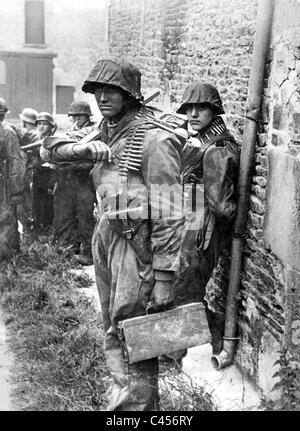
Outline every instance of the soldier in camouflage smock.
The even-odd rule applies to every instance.
[[[175,135],[149,123],[142,104],[142,97],[140,92],[141,74],[135,66],[121,59],[112,57],[98,60],[84,84],[83,91],[94,94],[103,118],[99,126],[78,132],[77,138],[84,137],[91,131],[95,132],[94,141],[87,143],[73,143],[77,135],[72,135],[73,140],[49,138],[45,140],[41,154],[44,159],[54,162],[92,160],[98,161],[92,172],[93,179],[99,200],[99,219],[94,231],[92,244],[97,286],[99,290],[105,334],[105,354],[113,381],[109,410],[128,410],[137,411],[158,409],[158,362],[155,358],[132,364],[126,363],[117,330],[118,322],[123,319],[144,315],[151,296],[155,308],[168,307],[174,298],[173,291],[174,274],[179,270],[179,250],[182,225],[182,213],[178,210],[178,217],[162,217],[157,199],[159,186],[164,185],[179,193],[180,202],[182,197],[180,172],[181,168],[180,150],[181,145]],[[169,197],[164,196],[162,208],[175,209]]]
[[[16,211],[16,207],[21,201],[24,188],[24,180],[26,169],[26,158],[20,147],[17,135],[11,127],[3,123],[4,117],[8,110],[5,99],[0,98],[0,263],[9,260],[19,249],[19,242],[17,218]]]
[[[181,245],[181,274],[175,285],[178,302],[191,302],[195,300],[203,301],[206,305],[206,313],[212,337],[213,354],[217,354],[221,351],[224,331],[225,311],[224,307],[229,265],[229,253],[232,235],[233,223],[237,205],[237,189],[239,158],[239,148],[231,134],[229,133],[221,116],[224,112],[221,100],[217,90],[212,84],[195,82],[188,86],[184,92],[181,105],[177,112],[188,116],[188,120],[185,126],[188,132],[189,138],[182,152],[183,166],[183,181],[186,195],[190,195],[190,210],[187,214]]]

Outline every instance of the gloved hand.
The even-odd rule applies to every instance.
[[[169,308],[173,305],[175,298],[175,292],[173,287],[174,281],[168,280],[164,281],[160,280],[156,280],[154,286],[151,296],[151,301],[152,309],[157,312],[157,311],[161,311],[165,310]]]
[[[73,150],[74,154],[80,158],[88,159],[95,161],[103,161],[108,160],[110,163],[112,158],[111,148],[104,143],[100,141],[92,141],[84,144],[79,143],[74,145]]]

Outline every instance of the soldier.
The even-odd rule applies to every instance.
[[[92,172],[93,179],[99,199],[100,213],[94,232],[92,244],[97,286],[99,290],[105,334],[105,350],[107,362],[113,381],[112,394],[108,410],[153,410],[158,408],[158,362],[156,358],[132,364],[126,363],[117,331],[117,325],[120,320],[145,314],[146,307],[151,295],[156,308],[169,306],[173,301],[173,288],[174,274],[179,268],[178,255],[182,223],[181,217],[162,216],[157,205],[157,188],[164,186],[179,190],[181,200],[180,167],[180,143],[174,134],[162,130],[148,121],[144,113],[140,88],[141,74],[135,66],[122,59],[111,57],[97,60],[83,86],[83,91],[94,94],[103,118],[99,126],[73,134],[73,141],[51,138],[45,140],[41,152],[43,159],[57,162],[69,160],[93,160],[98,162]],[[94,131],[96,138],[88,143],[76,143],[75,138],[86,136],[89,131]],[[168,209],[172,207],[169,196],[162,201]]]
[[[82,128],[87,127],[94,125],[94,122],[90,120],[91,115],[92,117],[92,113],[90,107],[90,106],[87,102],[83,101],[75,101],[73,102],[72,102],[69,109],[68,116],[72,118],[73,125],[72,128],[73,131],[81,130]]]
[[[95,192],[90,176],[90,172],[93,167],[93,163],[87,162],[80,163],[76,162],[71,164],[56,166],[54,170],[55,181],[54,179],[54,219],[53,242],[62,250],[69,250],[74,252],[74,256],[77,261],[83,265],[93,265],[91,243],[95,223],[94,212],[94,204],[96,199]],[[73,117],[74,124],[72,130],[77,131],[95,124],[89,120],[91,113],[89,104],[85,102],[80,101],[71,103],[68,115]]]
[[[227,129],[221,116],[224,112],[221,100],[217,90],[212,84],[196,82],[191,84],[185,89],[181,105],[176,113],[187,115],[188,120],[185,126],[190,136],[182,153],[183,163],[183,181],[186,193],[190,190],[191,202],[190,211],[187,215],[181,246],[181,275],[175,284],[177,298],[181,298],[182,302],[198,300],[205,302],[208,322],[212,337],[213,354],[218,354],[222,348],[224,329],[224,306],[226,291],[225,287],[228,275],[229,255],[234,217],[237,205],[237,189],[239,158],[239,149],[234,139]]]
[[[38,114],[39,113],[35,110],[31,108],[24,108],[19,117],[22,122],[22,127],[24,127],[28,132],[32,131],[36,133],[36,122]]]
[[[6,102],[3,98],[0,98],[0,263],[8,260],[19,250],[19,246],[18,228],[16,212],[16,206],[20,201],[24,187],[24,179],[26,167],[26,159],[20,147],[17,135],[12,128],[2,122],[8,110]]]
[[[38,153],[34,163],[32,189],[33,187],[33,201],[32,205],[33,211],[33,219],[34,227],[37,232],[51,226],[53,219],[53,198],[50,184],[52,175],[52,169],[43,163]],[[53,135],[55,132],[57,127],[53,117],[49,112],[40,112],[37,117],[36,124],[38,132],[38,140],[44,139],[45,137]]]
[[[25,186],[21,204],[18,207],[18,217],[23,227],[23,232],[29,233],[33,226],[33,218],[32,209],[33,195],[32,191],[33,173],[34,167],[39,157],[38,149],[33,149],[26,152],[27,159],[27,163],[25,179]],[[38,112],[31,108],[24,108],[19,116],[21,123],[21,127],[14,126],[19,138],[21,146],[27,145],[33,143],[38,140],[38,132],[36,127],[36,123]]]

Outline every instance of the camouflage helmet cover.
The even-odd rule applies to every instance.
[[[79,115],[83,114],[84,115],[91,116],[92,114],[89,103],[88,103],[84,101],[75,101],[73,102],[72,102],[69,109],[68,116],[73,115]]]
[[[103,85],[107,84],[116,86],[124,90],[128,93],[135,99],[138,101],[144,100],[141,94],[141,72],[132,64],[120,58],[114,57],[105,57],[97,60],[85,81],[81,89],[85,92],[94,94],[97,84]]]
[[[19,116],[19,117],[22,121],[27,122],[33,124],[35,124],[37,119],[38,113],[37,111],[31,108],[24,108],[22,112]]]
[[[50,113],[46,112],[42,112],[38,114],[36,122],[37,124],[40,121],[46,121],[53,126],[55,126],[56,125],[53,117]]]
[[[207,104],[215,111],[217,115],[224,114],[224,111],[219,93],[215,86],[207,83],[198,82],[194,82],[187,86],[183,94],[182,101],[180,106],[177,111],[177,113],[182,114],[186,114],[186,104]]]
[[[9,111],[6,100],[4,98],[0,97],[0,114],[4,114],[9,113]]]

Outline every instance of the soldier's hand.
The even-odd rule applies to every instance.
[[[173,287],[174,281],[166,281],[156,280],[154,286],[151,297],[152,308],[156,311],[161,311],[165,310],[169,308],[173,305],[175,298],[175,292]]]
[[[83,158],[87,158],[90,160],[96,161],[98,162],[107,160],[111,163],[112,157],[111,149],[104,143],[100,141],[93,141],[83,144],[78,144],[74,146],[74,152],[78,157]]]

